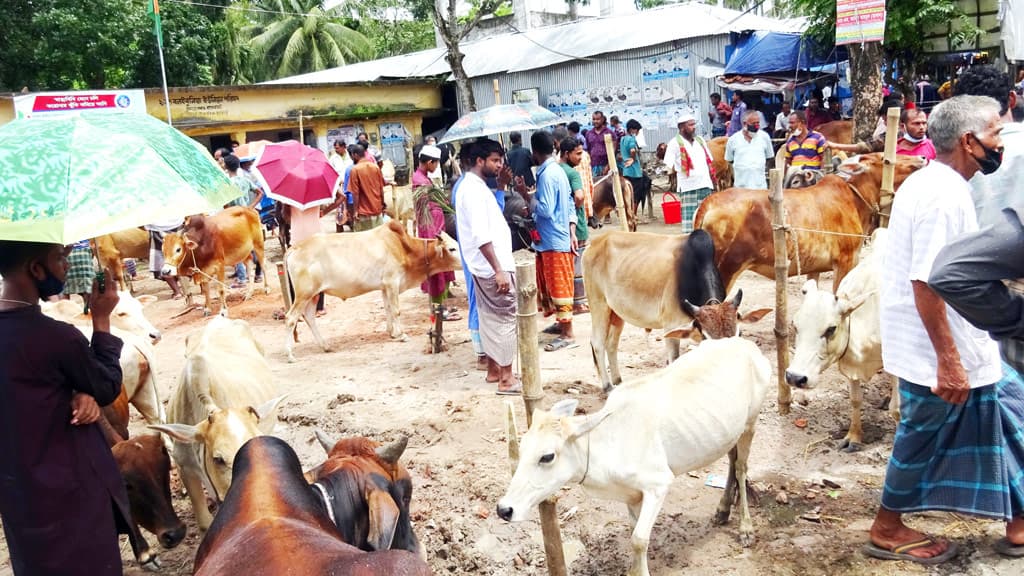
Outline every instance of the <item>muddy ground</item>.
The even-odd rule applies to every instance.
[[[282,304],[279,286],[273,281],[273,293],[244,302],[236,291],[229,299],[230,316],[247,320],[267,354],[281,393],[287,393],[274,433],[292,444],[306,468],[320,463],[324,453],[312,434],[317,426],[333,436],[364,435],[385,442],[404,434],[411,437],[404,459],[415,483],[411,515],[436,574],[546,574],[537,514],[524,523],[506,524],[493,511],[510,478],[504,422],[504,401],[474,368],[474,356],[464,320],[445,324],[450,350],[439,355],[427,355],[428,299],[416,289],[401,296],[402,321],[410,340],[393,342],[385,332],[381,295],[377,292],[347,301],[329,298],[321,327],[333,350],[326,354],[314,345],[308,329],[301,327],[296,364],[285,361],[283,324],[271,316]],[[747,550],[738,544],[736,513],[728,526],[713,526],[710,521],[722,491],[704,484],[709,474],[725,475],[727,461],[678,477],[655,525],[650,546],[650,567],[653,575],[822,575],[929,574],[1018,575],[1024,566],[998,557],[990,548],[1003,526],[945,513],[914,515],[910,521],[916,527],[957,540],[964,552],[952,564],[929,570],[915,565],[869,560],[860,553],[877,503],[895,424],[878,407],[887,395],[887,379],[878,375],[865,389],[866,450],[850,455],[836,449],[848,423],[849,404],[845,380],[832,367],[804,406],[795,405],[792,414],[779,416],[774,391],[763,408],[750,458],[750,477],[757,495],[751,506],[758,541]],[[630,551],[627,514],[623,505],[591,498],[575,485],[562,490],[558,504],[570,573],[577,575],[623,574],[628,566]],[[604,401],[589,350],[590,318],[586,314],[575,318],[579,348],[540,354],[545,406],[572,395],[585,411],[595,411]],[[175,317],[182,309],[163,283],[147,279],[136,283],[137,291],[161,298],[147,309],[150,318],[165,334],[157,349],[157,375],[162,398],[169,398],[177,385],[186,335],[201,328],[205,319],[195,312]],[[663,344],[639,328],[625,327],[620,355],[625,379],[655,371],[663,363]],[[165,576],[190,574],[199,536],[187,498],[180,495],[175,474],[175,505],[190,531],[179,547],[161,552]],[[737,284],[744,289],[743,310],[774,306],[774,282],[748,273]],[[742,330],[775,363],[774,313]],[[122,537],[126,575],[147,574],[138,566]],[[791,313],[799,305],[801,278],[792,278],[788,285]],[[657,223],[640,226],[644,232],[676,233],[678,228]],[[4,544],[0,541],[0,576],[11,574]],[[452,302],[464,313],[467,305],[461,281]],[[270,239],[268,253],[273,261],[281,257],[276,240]],[[133,412],[132,433],[144,432],[140,417]],[[525,426],[522,401],[514,399],[519,423]]]

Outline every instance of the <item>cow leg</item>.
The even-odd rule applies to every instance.
[[[246,258],[245,263],[247,274],[247,288],[243,299],[248,301],[252,297],[255,285],[255,261],[250,253],[249,257]]]
[[[262,276],[263,286],[265,294],[270,294],[271,290],[268,281],[268,277],[270,274],[265,257],[265,248],[263,238],[254,247],[254,251],[262,269]]]
[[[661,509],[672,479],[672,473],[667,471],[668,481],[657,484],[644,491],[640,511],[635,524],[631,540],[633,552],[632,566],[626,576],[650,576],[647,559],[647,555],[651,531]]]
[[[751,518],[749,513],[747,487],[748,458],[753,437],[753,423],[740,438],[735,448],[736,452],[735,469],[741,516],[740,527],[740,542],[745,548],[753,544],[755,536]]]
[[[728,453],[729,461],[729,466],[726,483],[723,495],[719,503],[714,519],[714,523],[720,525],[727,524],[731,513],[731,508],[736,499],[737,491],[736,468],[737,452],[737,448],[733,447]]]
[[[218,313],[227,318],[228,313],[226,301],[226,282],[224,265],[223,262],[218,266],[217,275],[218,282],[217,287],[219,291],[220,307]]]
[[[387,329],[390,336],[394,339],[398,339],[404,342],[409,339],[402,331],[400,323],[400,311],[399,300],[400,286],[398,280],[394,281],[386,281],[382,288],[384,304],[387,321]]]
[[[591,338],[592,353],[595,366],[604,391],[609,391],[613,388],[609,378],[607,368],[606,348],[608,340],[610,313],[602,298],[591,296],[590,300],[592,325]]]
[[[851,409],[850,426],[848,432],[839,445],[840,449],[845,452],[854,452],[859,451],[863,448],[862,417],[863,392],[859,378],[850,378],[850,395]]]
[[[316,342],[320,345],[324,352],[330,352],[330,348],[320,333],[316,322],[315,305],[318,295],[314,294],[303,309],[303,317],[310,329]]]
[[[676,338],[664,338],[666,348],[667,360],[667,364],[670,364],[680,357],[680,340]]]
[[[618,357],[618,348],[624,324],[623,319],[613,312],[610,318],[606,339],[606,344],[608,363],[610,373],[611,383],[616,386],[622,383],[622,379],[619,368]]]

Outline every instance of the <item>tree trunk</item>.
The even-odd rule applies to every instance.
[[[566,0],[568,5],[568,14],[570,21],[576,21],[578,18],[578,6],[577,1],[573,0]]]
[[[466,114],[470,112],[476,111],[475,99],[473,94],[468,76],[463,66],[464,54],[460,51],[457,43],[450,43],[446,37],[445,40],[448,47],[446,58],[450,66],[456,85],[461,110],[459,114]]]
[[[877,113],[882,101],[882,84],[881,65],[883,53],[881,45],[876,42],[870,42],[863,45],[857,44],[849,44],[851,81],[851,88],[854,100],[854,141],[862,141],[869,142],[871,138],[877,123]]]

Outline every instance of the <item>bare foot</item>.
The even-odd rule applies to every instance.
[[[1024,545],[1024,517],[1017,517],[1006,525],[1006,536],[1010,543],[1017,545]]]

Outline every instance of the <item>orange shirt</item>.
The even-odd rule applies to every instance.
[[[349,180],[349,191],[353,194],[357,212],[361,216],[377,216],[383,212],[383,195],[384,179],[381,171],[377,164],[364,158],[351,169]]]

